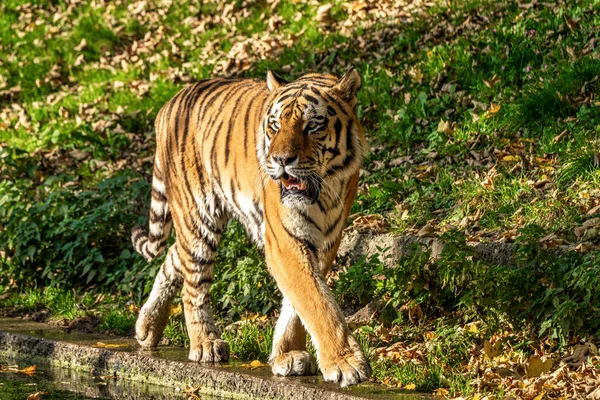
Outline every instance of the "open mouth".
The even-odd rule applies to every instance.
[[[300,179],[289,175],[286,173],[280,178],[282,186],[285,190],[294,192],[302,192],[306,190],[308,186],[306,181]]]
[[[280,183],[280,190],[281,200],[285,202],[292,201],[295,205],[298,202],[312,204],[318,200],[321,186],[318,178],[307,179],[307,177],[301,178],[293,176],[286,172],[278,179]]]

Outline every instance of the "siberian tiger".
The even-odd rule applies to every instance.
[[[142,347],[152,347],[158,344],[168,319],[171,301],[181,287],[187,329],[190,339],[189,360],[206,362],[227,361],[230,347],[220,337],[209,303],[209,290],[213,277],[213,263],[221,235],[229,219],[234,216],[242,223],[255,243],[264,249],[267,266],[283,295],[280,317],[276,324],[270,361],[273,373],[279,375],[303,375],[316,373],[317,363],[306,350],[306,331],[317,349],[317,361],[325,380],[338,382],[343,386],[359,383],[370,376],[370,367],[359,345],[348,329],[341,311],[325,282],[338,248],[343,227],[356,194],[359,171],[366,145],[363,129],[357,117],[357,93],[362,83],[359,73],[352,68],[340,79],[330,75],[309,74],[289,83],[269,71],[266,81],[247,79],[211,79],[198,82],[183,89],[160,110],[155,121],[157,145],[153,173],[149,233],[138,227],[133,230],[132,239],[135,249],[149,260],[163,251],[173,224],[177,241],[171,246],[156,278],[149,298],[140,311],[136,326],[136,338]]]

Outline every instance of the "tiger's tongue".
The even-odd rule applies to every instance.
[[[306,188],[306,183],[303,181],[299,179],[289,176],[291,177],[285,178],[281,178],[282,183],[287,190],[289,190],[293,188],[295,188],[299,190],[305,190]]]

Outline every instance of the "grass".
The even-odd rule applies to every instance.
[[[600,4],[595,0],[579,0],[566,4],[503,2],[483,0],[366,4],[334,1],[325,23],[318,22],[318,5],[294,1],[234,3],[232,8],[217,2],[112,2],[95,6],[89,1],[73,7],[66,1],[7,0],[0,5],[0,274],[1,309],[29,313],[47,308],[54,318],[74,319],[95,314],[101,331],[125,334],[133,328],[135,311],[148,293],[161,259],[149,264],[133,253],[128,238],[132,225],[146,222],[154,138],[153,120],[161,106],[188,82],[220,74],[264,78],[268,68],[291,80],[311,71],[343,73],[353,64],[364,78],[358,108],[370,145],[352,218],[379,213],[392,233],[415,234],[426,225],[454,246],[456,253],[432,264],[425,254],[409,255],[392,274],[376,259],[366,259],[338,272],[332,288],[345,307],[355,310],[377,295],[387,302],[378,320],[356,332],[367,349],[416,340],[428,355],[403,364],[394,357],[371,356],[378,381],[429,392],[445,387],[453,394],[472,394],[475,377],[464,365],[483,341],[509,327],[523,326],[563,350],[570,337],[593,335],[599,327],[586,319],[585,306],[597,311],[594,274],[598,266],[597,236],[590,230],[580,237],[575,230],[599,213],[591,211],[600,204],[600,122],[598,30]],[[231,223],[220,248],[212,292],[213,308],[223,329],[241,318],[249,322],[225,333],[234,354],[241,358],[266,360],[273,328],[255,318],[275,315],[281,299],[259,251],[252,247],[239,224]],[[472,242],[515,241],[520,251],[519,266],[486,266],[471,262],[469,253],[459,243],[462,239]],[[171,343],[186,346],[187,338],[181,315],[174,314],[164,334]],[[560,246],[586,253],[553,258],[544,247]],[[469,336],[460,329],[477,320],[488,328]],[[407,310],[419,306],[425,320],[414,321]],[[375,333],[382,326],[394,332],[392,340]],[[531,295],[520,302],[513,301],[520,290]],[[539,240],[552,233],[557,237],[540,245]],[[523,332],[520,344],[531,339]]]

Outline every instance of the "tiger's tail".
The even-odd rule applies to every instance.
[[[149,214],[149,232],[140,226],[133,227],[132,236],[132,242],[136,251],[149,261],[153,259],[163,252],[170,234],[172,223],[171,214],[168,205],[166,190],[159,163],[157,156],[155,163],[152,185],[150,213]]]

